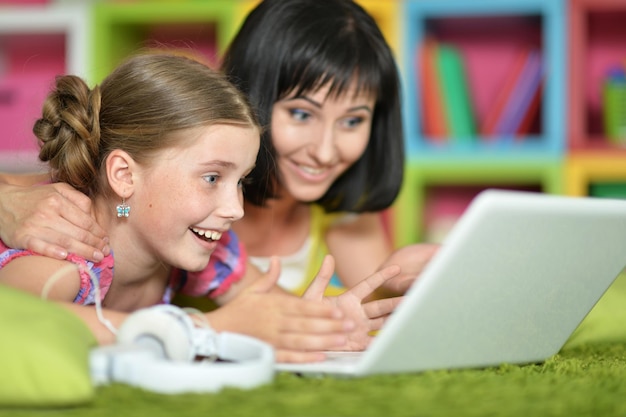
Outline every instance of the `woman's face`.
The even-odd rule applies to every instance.
[[[276,150],[277,164],[281,177],[281,189],[298,201],[307,202],[315,201],[322,197],[338,177],[360,158],[366,148],[369,141],[375,102],[375,96],[367,94],[354,95],[354,88],[350,88],[339,97],[328,95],[329,86],[325,85],[317,91],[308,92],[300,96],[290,95],[276,102],[273,106],[271,124],[271,132],[273,144]]]

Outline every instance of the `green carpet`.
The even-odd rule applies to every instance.
[[[576,331],[560,353],[542,364],[519,366],[505,365],[495,368],[477,370],[439,371],[408,375],[376,376],[357,379],[303,378],[288,374],[279,374],[272,384],[250,391],[228,389],[216,394],[166,396],[150,393],[120,385],[99,388],[95,401],[87,405],[75,408],[36,410],[18,409],[0,410],[0,416],[72,416],[114,417],[137,416],[211,417],[264,416],[322,417],[345,416],[505,416],[509,417],[524,416],[626,416],[626,276],[621,276]]]

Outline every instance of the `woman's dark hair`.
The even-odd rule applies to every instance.
[[[330,95],[339,96],[347,91],[356,76],[359,92],[373,93],[376,98],[370,140],[364,153],[330,188],[317,202],[329,212],[342,211],[362,212],[382,210],[390,206],[397,196],[403,179],[404,149],[401,113],[401,86],[399,72],[390,48],[373,18],[352,0],[263,0],[248,16],[225,54],[222,67],[231,82],[247,95],[265,129],[255,169],[250,175],[251,183],[246,187],[245,197],[248,202],[262,206],[268,198],[277,197],[275,186],[280,179],[274,161],[275,150],[271,140],[271,116],[274,103],[290,94],[300,95],[330,84]]]

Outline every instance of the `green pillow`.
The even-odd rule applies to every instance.
[[[69,311],[58,305],[40,299],[30,294],[4,285],[0,285],[0,406],[62,406],[82,404],[93,399],[94,387],[90,378],[88,359],[89,350],[96,344],[95,338],[84,322]]]

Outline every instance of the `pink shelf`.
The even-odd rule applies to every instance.
[[[66,51],[65,50],[66,40],[63,34],[14,34],[1,36],[2,48],[0,52],[0,148],[3,152],[8,151],[37,151],[37,145],[32,132],[33,123],[40,116],[43,102],[56,76],[65,72]]]
[[[626,27],[623,23],[626,19],[626,2],[619,0],[570,0],[569,27],[570,32],[569,57],[570,61],[569,108],[569,147],[573,150],[579,150],[625,152],[626,148],[620,148],[610,143],[604,133],[602,125],[602,79],[611,67],[617,65],[626,66]]]

